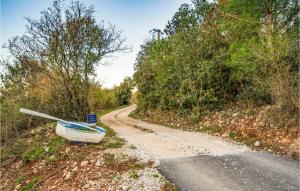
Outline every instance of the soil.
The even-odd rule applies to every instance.
[[[159,190],[168,182],[158,171],[152,161],[138,159],[132,152],[132,150],[126,142],[122,147],[117,144],[117,148],[106,148],[106,142],[115,137],[109,137],[97,144],[75,144],[64,141],[62,145],[53,153],[49,154],[51,148],[48,143],[52,140],[62,140],[55,134],[53,124],[48,124],[23,135],[18,141],[27,146],[23,148],[34,148],[34,145],[42,145],[42,150],[37,149],[40,157],[36,157],[38,153],[33,153],[25,160],[24,156],[27,152],[20,150],[20,145],[15,146],[6,157],[1,160],[0,183],[0,190],[21,190],[25,191],[34,190],[58,190],[63,191],[78,190],[129,190],[141,188],[144,190]],[[10,147],[2,145],[1,152]],[[22,155],[18,155],[17,152],[22,152]],[[37,136],[42,136],[42,138],[37,139]]]

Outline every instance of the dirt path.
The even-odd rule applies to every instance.
[[[131,106],[110,113],[102,117],[101,121],[115,130],[118,134],[136,147],[136,152],[140,157],[149,158],[158,162],[161,172],[168,178],[175,183],[180,190],[299,190],[299,165],[297,161],[292,161],[273,156],[267,153],[257,153],[244,146],[230,143],[216,137],[201,133],[182,131],[148,123],[128,117],[129,113],[134,110],[135,106]]]

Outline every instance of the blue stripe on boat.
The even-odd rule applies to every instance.
[[[91,132],[96,132],[105,133],[106,131],[105,129],[97,126],[96,128],[92,128],[87,126],[80,123],[73,122],[67,123],[60,121],[57,122],[59,123],[63,126],[67,128],[69,128],[82,131]]]
[[[88,126],[90,125],[88,123],[80,122],[75,122],[73,121],[70,123],[74,123],[86,126],[90,127],[92,126]],[[97,126],[95,127],[98,131],[106,133],[106,130],[104,128]]]
[[[106,130],[104,128],[96,126],[96,129],[100,131],[101,132],[106,133]]]

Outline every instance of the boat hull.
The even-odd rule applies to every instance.
[[[94,128],[86,127],[85,125],[73,123],[70,124],[66,123],[58,122],[56,128],[56,134],[70,141],[79,142],[94,143],[98,143],[102,140],[106,133],[104,129],[99,127]]]

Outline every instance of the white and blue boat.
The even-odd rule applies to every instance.
[[[106,130],[103,128],[98,126],[92,127],[90,124],[81,122],[71,122],[60,119],[46,114],[22,108],[20,108],[20,112],[28,114],[45,118],[50,119],[57,121],[56,130],[56,134],[70,141],[75,142],[97,143],[98,143],[102,140],[106,133]]]

